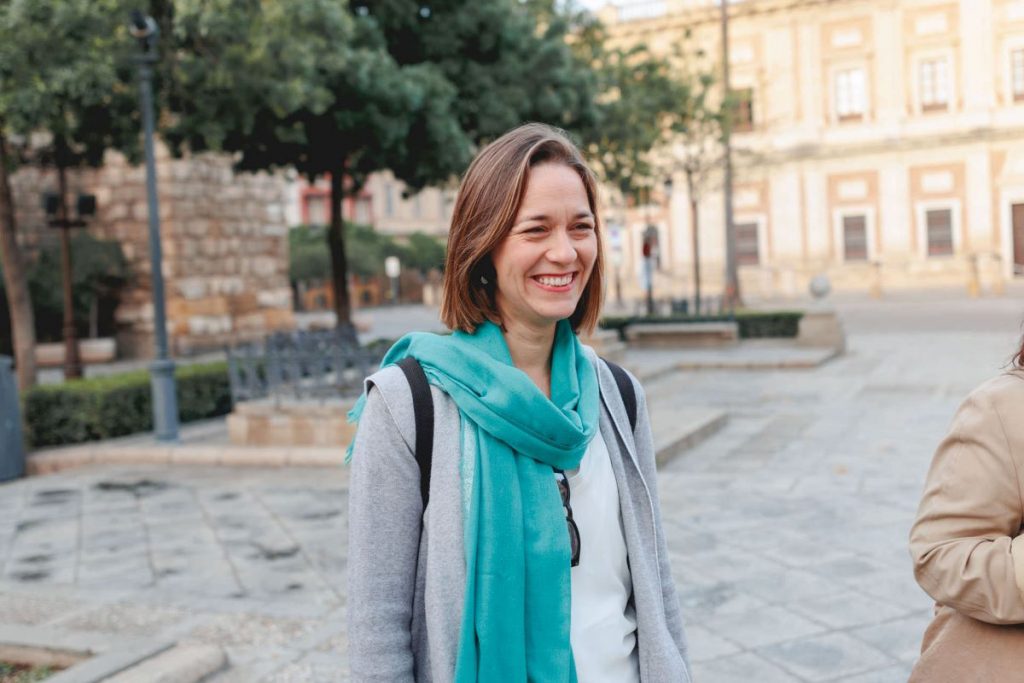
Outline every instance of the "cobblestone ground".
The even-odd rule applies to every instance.
[[[816,370],[779,372],[710,372],[673,374],[647,384],[651,400],[726,408],[732,417],[725,430],[662,468],[659,483],[667,532],[699,683],[798,681],[905,681],[930,611],[930,601],[914,584],[904,546],[931,453],[961,398],[977,383],[999,371],[1016,338],[1009,304],[1000,304],[989,318],[973,320],[971,330],[958,329],[955,310],[944,308],[945,324],[919,325],[899,307],[886,308],[880,319],[869,306],[851,311],[850,353]],[[344,595],[346,478],[343,471],[107,466],[76,470],[0,485],[0,624],[103,633],[113,640],[128,635],[222,644],[234,665],[215,682],[346,681]]]
[[[947,306],[946,315],[922,314],[920,303],[877,309],[860,304],[848,315],[854,321],[849,354],[814,371],[778,373],[724,372],[677,375],[648,385],[651,398],[727,407],[732,419],[725,430],[662,469],[659,483],[673,566],[688,624],[697,681],[712,683],[790,681],[900,682],[907,679],[933,604],[914,582],[906,541],[931,455],[959,402],[975,385],[1000,371],[1015,344],[1019,303],[989,303],[987,316],[974,312],[971,328],[996,331],[963,331],[960,313],[969,303]]]

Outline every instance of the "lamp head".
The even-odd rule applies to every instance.
[[[159,29],[154,19],[150,15],[145,15],[139,10],[133,10],[131,14],[129,30],[132,36],[136,38],[144,49],[148,49],[152,47],[159,35]]]

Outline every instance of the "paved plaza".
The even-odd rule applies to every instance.
[[[756,371],[722,370],[665,374],[646,381],[651,403],[727,410],[730,421],[720,432],[662,467],[659,480],[664,519],[699,683],[802,681],[905,682],[932,605],[913,580],[905,543],[928,463],[959,401],[976,384],[1000,370],[1018,339],[1020,297],[995,300],[851,301],[840,304],[849,335],[849,353],[815,369]],[[114,642],[128,637],[223,646],[232,666],[209,680],[225,683],[347,681],[344,584],[347,476],[341,469],[275,469],[103,465],[70,470],[0,485],[0,630],[31,626],[36,633],[93,633]]]

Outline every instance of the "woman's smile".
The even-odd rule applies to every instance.
[[[573,272],[555,275],[549,274],[532,276],[532,280],[542,289],[546,291],[559,293],[572,291],[577,275],[576,271]]]

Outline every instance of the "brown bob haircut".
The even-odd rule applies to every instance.
[[[462,180],[455,205],[448,238],[440,320],[450,328],[471,332],[486,319],[501,323],[495,300],[496,276],[490,255],[506,236],[512,227],[526,189],[530,169],[546,163],[563,164],[578,173],[584,185],[590,209],[595,219],[598,248],[594,267],[575,310],[569,319],[574,331],[592,332],[599,318],[603,288],[603,253],[597,202],[597,182],[578,149],[564,131],[544,124],[530,123],[511,130],[482,149],[471,163]]]

